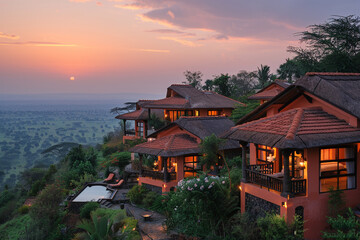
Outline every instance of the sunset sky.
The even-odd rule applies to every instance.
[[[188,70],[198,70],[204,73],[204,80],[220,73],[235,74],[241,70],[253,71],[261,64],[269,65],[273,74],[285,59],[292,56],[286,52],[287,46],[299,44],[294,33],[305,30],[307,25],[323,23],[334,15],[360,15],[360,0],[354,0],[196,0],[48,0],[0,0],[0,94],[71,93],[127,93],[132,92],[162,94],[171,83],[180,83],[184,80],[183,71]]]

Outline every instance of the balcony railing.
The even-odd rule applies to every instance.
[[[246,169],[246,180],[249,182],[259,185],[262,187],[280,192],[284,191],[283,190],[283,180],[279,178],[270,176],[260,171],[254,170]],[[297,195],[302,194],[306,194],[306,179],[292,179],[291,182],[291,190],[292,194]],[[264,170],[262,171],[266,171],[268,170]]]
[[[259,172],[265,174],[273,174],[273,163],[265,163],[265,164],[249,165],[248,164],[248,169],[250,170]]]
[[[142,177],[146,177],[158,180],[160,180],[164,181],[165,179],[164,173],[159,171],[146,170],[142,170]],[[167,181],[176,180],[176,172],[168,172],[168,177]]]

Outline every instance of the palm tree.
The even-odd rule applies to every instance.
[[[257,78],[259,82],[259,86],[260,88],[264,88],[270,81],[271,74],[270,73],[270,67],[266,65],[261,65],[260,69],[259,66],[256,75]]]
[[[81,229],[85,230],[85,232],[80,233],[75,236],[75,239],[82,240],[113,240],[124,239],[125,235],[125,231],[124,233],[119,232],[122,225],[118,222],[114,222],[112,218],[106,215],[102,216],[97,214],[96,212],[92,212],[91,217],[91,221],[85,220],[81,221],[81,222],[77,227]]]

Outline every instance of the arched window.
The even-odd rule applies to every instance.
[[[300,220],[303,221],[304,221],[304,208],[303,206],[299,206],[295,208],[295,215],[299,216]]]

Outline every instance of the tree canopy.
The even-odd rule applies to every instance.
[[[353,15],[347,16],[336,16],[329,19],[325,24],[316,24],[308,26],[306,31],[296,33],[300,38],[300,43],[305,43],[306,47],[299,47],[289,46],[288,51],[297,55],[291,61],[287,60],[286,65],[280,66],[280,72],[284,75],[286,71],[289,77],[291,73],[299,75],[303,75],[307,72],[315,71],[326,72],[360,72],[360,18]],[[295,71],[292,67],[296,66]]]
[[[186,81],[181,83],[186,84],[188,84],[198,89],[201,89],[202,76],[203,76],[202,72],[198,71],[190,71],[188,70],[184,72],[184,73],[186,80]]]

